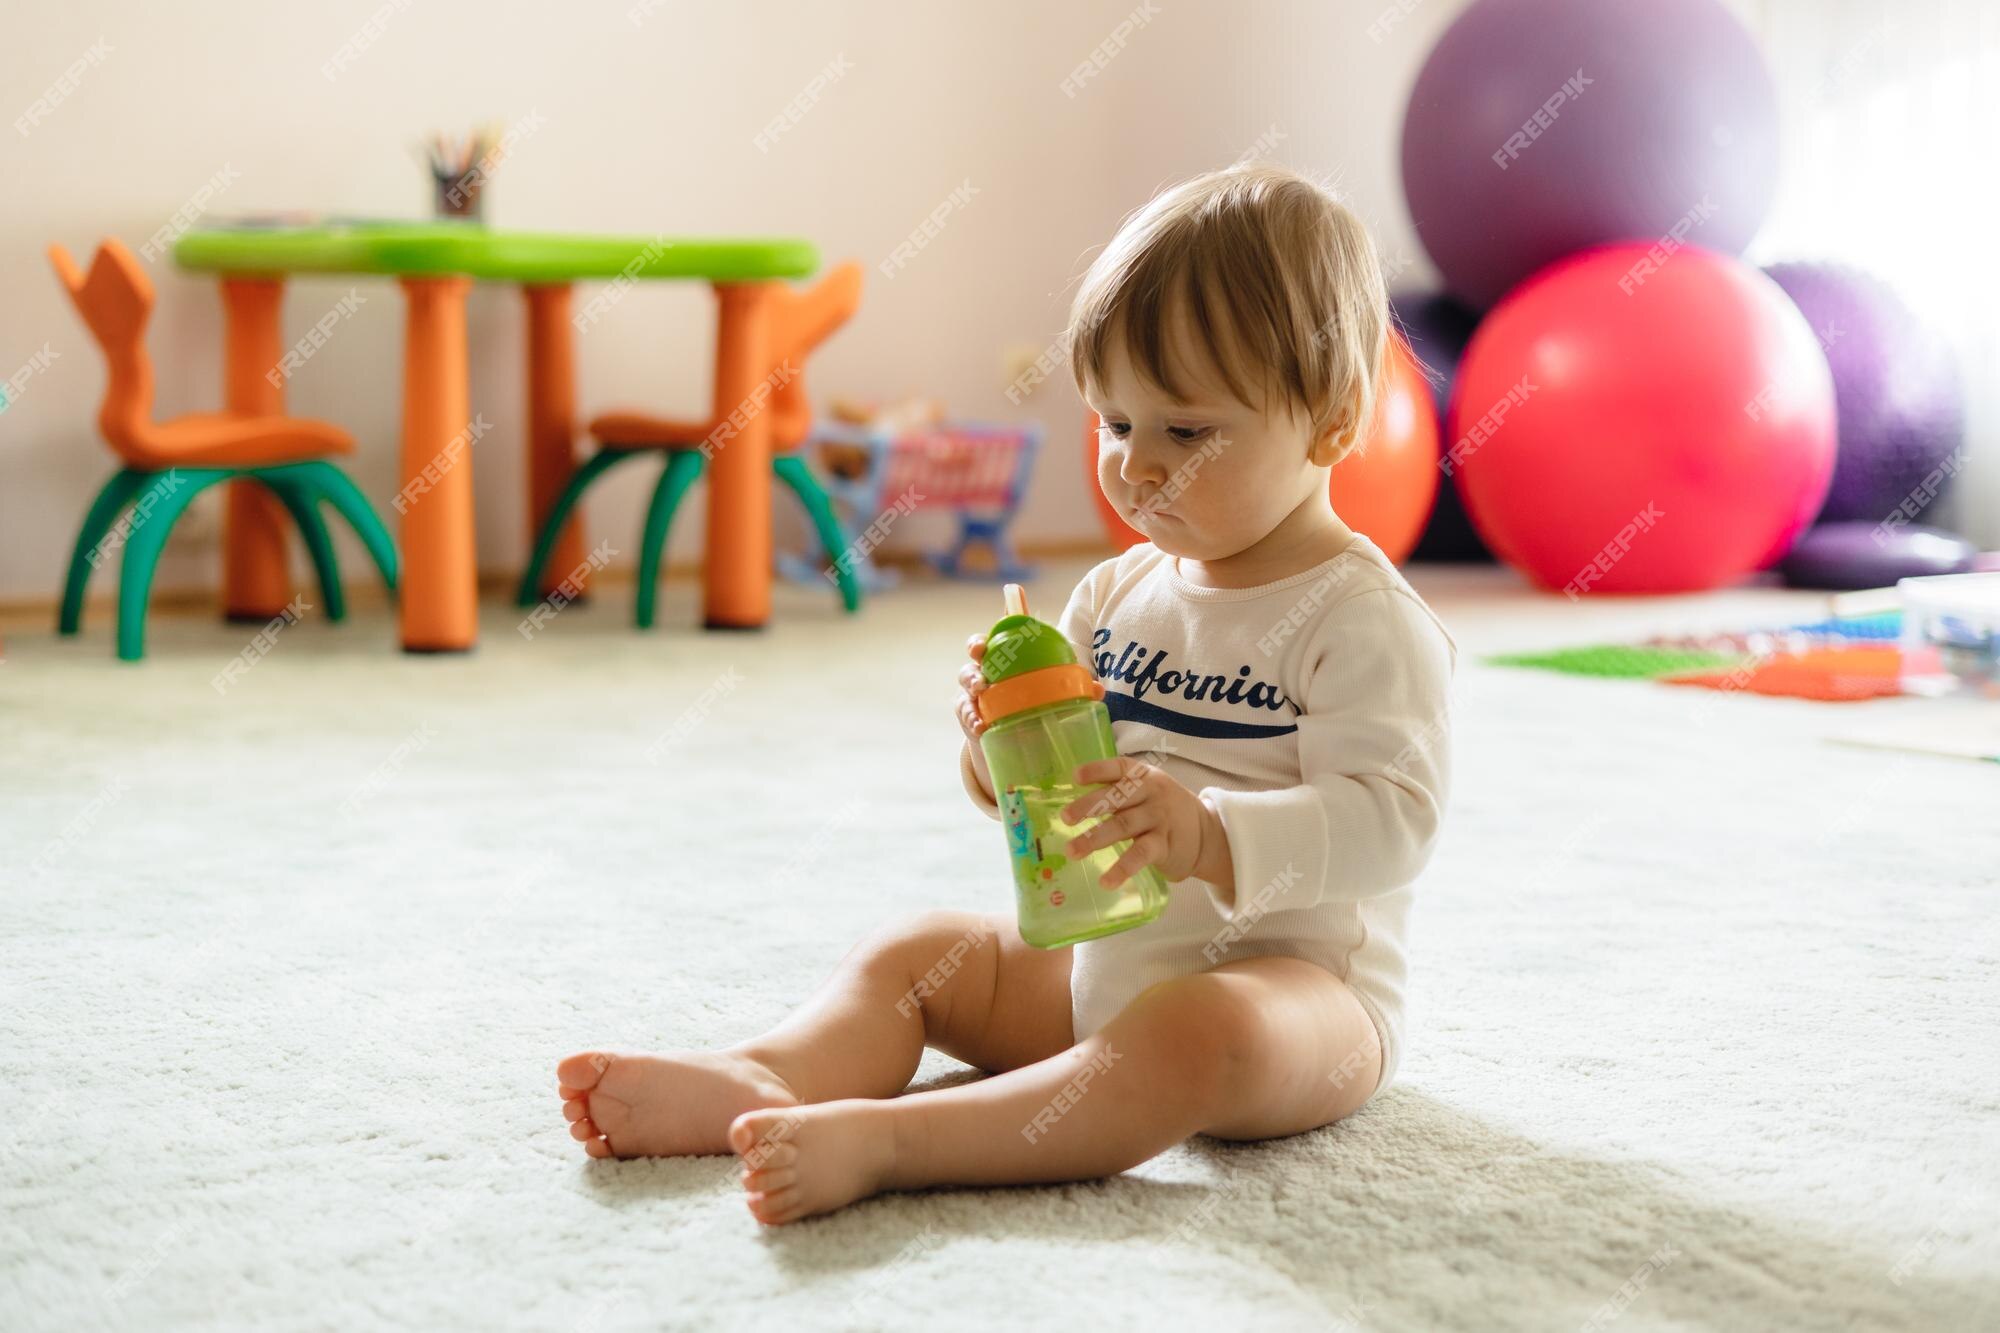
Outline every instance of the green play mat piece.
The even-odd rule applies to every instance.
[[[1595,645],[1534,653],[1497,655],[1484,659],[1491,664],[1546,670],[1565,674],[1623,679],[1650,679],[1685,672],[1731,667],[1743,659],[1738,655],[1691,650],[1625,645]]]
[[[488,280],[536,283],[625,276],[644,279],[697,279],[720,282],[797,278],[815,272],[820,258],[811,242],[794,238],[709,238],[658,236],[620,236],[502,231],[465,223],[357,223],[296,227],[214,227],[189,231],[175,244],[175,262],[184,269],[245,274],[326,273],[400,275],[464,275]]]

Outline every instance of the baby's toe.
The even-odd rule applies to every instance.
[[[773,1134],[755,1140],[749,1148],[738,1155],[747,1173],[759,1170],[794,1167],[798,1161],[800,1154],[797,1145]]]
[[[594,1138],[585,1142],[584,1147],[588,1156],[595,1158],[607,1158],[613,1155],[609,1143],[600,1138]]]
[[[567,1099],[596,1087],[605,1072],[610,1066],[614,1057],[607,1052],[585,1051],[568,1057],[560,1062],[557,1068],[558,1078]]]
[[[750,1111],[738,1116],[731,1124],[728,1137],[732,1148],[752,1166],[787,1165],[796,1160],[796,1147],[786,1141],[802,1122],[797,1115],[783,1110],[771,1109]]]
[[[590,1141],[604,1137],[602,1133],[587,1115],[570,1123],[570,1132],[573,1138],[579,1141]]]
[[[589,1098],[589,1115],[598,1127],[600,1133],[609,1137],[616,1137],[632,1129],[635,1117],[632,1106],[619,1099],[606,1095],[600,1091]]]
[[[746,1192],[753,1194],[770,1194],[788,1188],[797,1182],[797,1172],[794,1167],[787,1166],[760,1170],[747,1168],[742,1173],[741,1180]]]
[[[581,1099],[588,1090],[586,1089],[575,1088],[559,1084],[558,1090],[559,1096],[564,1102]]]
[[[572,1123],[585,1118],[588,1114],[588,1108],[586,1102],[581,1099],[573,1099],[564,1101],[563,1113],[566,1120]]]
[[[758,1221],[767,1225],[780,1225],[794,1220],[802,1214],[801,1193],[798,1187],[792,1186],[773,1193],[748,1195],[749,1208]]]

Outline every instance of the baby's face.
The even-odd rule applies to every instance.
[[[1120,338],[1110,339],[1103,383],[1088,383],[1085,398],[1102,419],[1097,467],[1100,486],[1122,517],[1163,552],[1200,561],[1227,559],[1263,540],[1317,488],[1326,490],[1326,470],[1309,462],[1310,422],[1281,401],[1268,408],[1251,407],[1234,398],[1191,339],[1170,335],[1168,344],[1184,399],[1176,399],[1138,375]]]

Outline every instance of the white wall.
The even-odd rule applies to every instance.
[[[1401,202],[1396,160],[1402,105],[1422,58],[1461,0],[1267,0],[1206,4],[1156,0],[1111,61],[1069,97],[1061,83],[1133,11],[1138,0],[1034,0],[1011,6],[918,2],[634,6],[428,0],[291,5],[75,0],[16,19],[0,49],[6,206],[0,213],[0,380],[48,346],[57,356],[0,416],[0,600],[53,598],[76,522],[112,462],[92,426],[104,372],[41,253],[51,240],[84,254],[105,233],[139,244],[220,171],[236,177],[209,205],[215,215],[283,209],[414,217],[429,207],[427,178],[411,147],[424,130],[540,115],[492,185],[488,219],[497,226],[649,233],[798,233],[868,269],[862,314],[814,360],[815,394],[940,396],[961,416],[1039,416],[1051,433],[1020,535],[1046,541],[1086,541],[1099,533],[1079,463],[1081,406],[1060,374],[1017,410],[1005,398],[1010,354],[1046,346],[1060,330],[1072,282],[1124,213],[1162,184],[1265,145],[1274,159],[1337,177],[1404,283],[1430,279]],[[707,291],[694,284],[645,284],[579,339],[581,410],[633,404],[696,413],[707,400],[713,316]],[[353,281],[365,303],[290,383],[291,410],[337,421],[361,440],[351,468],[378,503],[395,491],[402,303],[392,283]],[[511,571],[522,556],[522,320],[512,289],[482,285],[472,296],[473,404],[498,428],[476,447],[482,566]],[[163,413],[220,406],[220,322],[214,283],[154,263],[161,298],[152,333]],[[590,528],[629,556],[648,477],[610,480],[589,509]],[[893,280],[874,268],[956,185],[979,192]],[[215,578],[212,522],[186,522],[161,586],[209,587]],[[345,279],[294,282],[287,305],[287,336],[296,338],[349,289]],[[767,152],[753,140],[831,60],[851,66]],[[10,123],[101,39],[108,50],[25,137]],[[331,80],[322,70],[378,14],[377,35]],[[699,505],[673,540],[677,559],[697,553]],[[930,540],[937,526],[912,522],[899,538]]]
[[[92,431],[103,365],[41,256],[56,239],[82,254],[104,233],[137,246],[219,171],[236,177],[209,205],[214,214],[284,209],[413,216],[428,207],[426,177],[410,146],[425,129],[541,116],[497,174],[488,219],[498,226],[654,233],[797,233],[869,267],[863,314],[814,361],[817,394],[935,395],[966,416],[1038,415],[1051,433],[1022,536],[1085,541],[1098,532],[1078,462],[1081,412],[1066,378],[1055,378],[1019,409],[1006,402],[1009,350],[1045,347],[1061,328],[1070,284],[1122,214],[1163,181],[1233,159],[1278,124],[1277,159],[1342,173],[1370,218],[1402,231],[1391,157],[1401,91],[1449,4],[1433,0],[1381,45],[1364,35],[1382,4],[1158,5],[1105,68],[1068,97],[1059,85],[1133,9],[1135,0],[1000,6],[916,3],[710,5],[671,0],[634,22],[630,0],[598,6],[417,0],[387,11],[375,40],[330,81],[321,69],[381,6],[99,2],[39,8],[0,44],[0,77],[11,121],[101,38],[109,49],[29,134],[0,130],[8,202],[0,223],[0,378],[49,345],[58,357],[0,416],[0,599],[53,597],[74,526],[112,460]],[[630,403],[696,412],[706,400],[712,332],[709,295],[697,285],[646,284],[578,340],[583,411]],[[290,383],[291,410],[335,420],[361,440],[351,468],[378,502],[394,493],[402,304],[392,284],[359,279],[364,304]],[[514,291],[483,285],[472,298],[474,404],[498,428],[476,448],[482,565],[513,569],[521,554],[521,319]],[[160,299],[152,334],[163,414],[220,405],[220,320],[214,284],[154,263]],[[593,532],[630,551],[646,479],[614,477],[589,512]],[[895,279],[874,268],[956,185],[979,192]],[[852,67],[766,152],[752,140],[829,62],[843,54]],[[213,583],[212,533],[193,521],[161,577],[162,587]],[[348,290],[347,280],[302,279],[289,290],[286,333],[296,338]],[[678,557],[695,554],[699,508],[673,542]]]
[[[2000,280],[1988,258],[1994,213],[2000,209],[2000,176],[1988,168],[2000,133],[2000,7],[1987,0],[1930,0],[1888,7],[1871,0],[1757,0],[1750,19],[1763,36],[1780,91],[1784,126],[1784,180],[1777,204],[1748,253],[1753,262],[1826,258],[1856,263],[1887,280],[1927,324],[1950,342],[1960,362],[1968,419],[1963,467],[1947,500],[1925,520],[1962,532],[1989,549],[2000,544],[2000,330],[1993,317],[2000,300]]]

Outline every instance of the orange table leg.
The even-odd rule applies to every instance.
[[[757,628],[769,621],[772,560],[771,415],[767,408],[778,387],[770,351],[776,326],[775,307],[785,288],[775,283],[718,284],[719,318],[716,350],[714,416],[718,424],[710,438],[711,449],[704,572],[704,618],[709,628]]]
[[[569,284],[524,285],[527,310],[527,438],[528,550],[533,548],[548,514],[574,471],[574,346]],[[547,563],[539,591],[545,596],[568,579],[574,593],[587,579],[580,522],[573,518],[564,528]]]
[[[462,276],[401,278],[407,304],[403,430],[400,464],[401,488],[393,504],[401,516],[402,579],[399,594],[401,640],[406,652],[468,651],[477,640],[477,568],[471,455],[478,432],[470,414],[465,303],[471,280]]]
[[[288,518],[282,504],[258,483],[244,480],[227,485],[223,526],[223,611],[228,619],[265,622],[283,613],[293,595],[286,536]],[[282,415],[285,397],[282,378],[274,383],[267,375],[282,357],[282,278],[227,278],[220,283],[225,315],[225,403],[230,412],[264,415]]]

